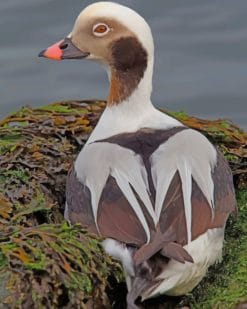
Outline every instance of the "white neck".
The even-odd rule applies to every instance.
[[[176,126],[182,125],[180,122],[158,111],[153,105],[150,98],[152,90],[153,60],[153,57],[148,61],[148,65],[144,75],[138,86],[132,94],[128,98],[119,104],[111,106],[107,106],[98,123],[87,142],[87,144],[95,141],[104,139],[117,134],[134,132],[141,128],[147,128],[164,129]]]

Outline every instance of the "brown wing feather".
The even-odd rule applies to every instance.
[[[69,219],[72,224],[79,223],[88,230],[93,233],[98,234],[97,227],[96,227],[92,209],[91,204],[91,197],[90,190],[79,181],[76,175],[74,165],[69,172],[67,177],[66,192],[66,200],[68,207],[68,215]]]
[[[154,254],[161,250],[161,254],[181,262],[186,260],[191,262],[192,258],[188,254],[182,247],[187,244],[187,232],[181,180],[177,171],[171,183],[164,202],[158,228],[153,236],[152,242],[150,244],[143,246],[135,253],[135,260],[136,264],[140,264]],[[230,169],[222,154],[218,152],[217,164],[212,174],[214,185],[215,208],[213,212],[204,195],[194,180],[192,180],[192,194],[191,198],[192,206],[192,241],[204,233],[209,229],[224,227],[227,219],[230,213],[236,210],[236,203],[232,178],[232,174]]]
[[[211,224],[211,228],[215,228],[219,227],[224,226],[229,215],[229,214],[234,212],[237,213],[237,206],[234,188],[232,173],[228,164],[221,153],[218,151],[218,158],[217,165],[212,175],[214,182],[215,190],[214,194],[215,204],[215,215]]]
[[[172,180],[170,185],[165,199],[163,204],[163,208],[160,217],[159,223],[156,230],[153,234],[151,243],[143,246],[135,253],[134,260],[136,265],[140,264],[161,250],[162,254],[168,257],[172,257],[180,262],[183,257],[181,252],[186,251],[182,248],[187,242],[187,231],[184,207],[182,191],[182,186],[180,177],[177,171]],[[187,260],[192,260],[188,253],[187,255]],[[184,257],[186,257],[185,253]]]
[[[113,177],[109,177],[109,178],[102,193],[101,198],[99,203],[97,220],[98,230],[97,228],[93,214],[91,204],[91,197],[90,190],[79,181],[75,173],[74,166],[69,172],[67,180],[66,193],[68,208],[68,216],[71,223],[81,223],[83,227],[93,233],[101,235],[100,236],[112,238],[134,246],[142,246],[146,241],[146,234],[139,220],[121,191]]]
[[[145,232],[140,222],[132,208],[127,200],[119,188],[114,178],[110,176],[104,189],[100,200],[98,212],[98,223],[99,229],[103,237],[109,237],[128,244],[139,246],[143,245],[147,240]]]
[[[174,236],[174,241],[179,244],[184,246],[187,242],[187,231],[185,214],[183,198],[182,189],[182,185],[180,177],[177,171],[172,180],[167,193],[166,197],[164,201],[162,210],[159,222],[161,228],[161,232],[165,233],[171,225],[173,226]]]
[[[236,210],[236,201],[235,197],[234,188],[231,171],[227,163],[222,154],[218,152],[217,160],[217,164],[212,174],[214,185],[214,197],[215,207],[214,212],[210,211],[212,210],[203,194],[195,182],[193,180],[192,195],[192,240],[196,238],[200,235],[206,232],[208,229],[224,227],[225,224],[230,213]]]

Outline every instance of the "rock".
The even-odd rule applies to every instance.
[[[121,282],[123,278],[121,266],[103,252],[99,243],[100,239],[87,233],[79,225],[71,227],[63,220],[64,194],[66,175],[71,163],[87,139],[105,106],[105,102],[95,101],[74,101],[58,103],[36,109],[25,108],[0,121],[0,303],[5,301],[18,308],[94,308],[111,308],[114,302],[116,308],[125,308],[124,302],[126,290]],[[247,164],[246,133],[227,120],[206,121],[181,113],[169,113],[187,125],[200,131],[217,144],[229,161],[234,174],[235,185],[238,190],[239,212],[239,219],[231,218],[228,223],[226,243],[223,262],[212,268],[207,277],[191,295],[171,300],[165,297],[143,303],[144,308],[167,308],[169,302],[173,306],[190,306],[200,308],[213,308],[217,303],[217,308],[229,308],[245,301],[246,281],[246,227],[244,223],[247,218],[246,206],[247,202]]]

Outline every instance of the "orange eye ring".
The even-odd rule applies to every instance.
[[[94,24],[93,30],[93,34],[98,37],[101,37],[107,34],[110,30],[109,26],[103,23],[99,23],[95,25]]]

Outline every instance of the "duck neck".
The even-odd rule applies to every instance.
[[[118,69],[117,70],[114,66],[111,70],[109,76],[110,85],[109,89],[109,93],[107,101],[107,106],[110,107],[116,106],[120,106],[130,101],[135,105],[134,98],[137,99],[139,98],[145,102],[149,102],[150,100],[152,89],[153,65],[153,58],[148,61],[144,63],[138,63],[138,65],[132,67],[124,70]]]
[[[137,79],[133,79],[133,72],[126,72],[123,76],[114,70],[109,73],[110,85],[109,94],[107,102],[107,106],[100,119],[96,127],[90,137],[89,142],[106,138],[113,135],[128,132],[133,132],[139,129],[141,122],[153,113],[154,108],[151,102],[152,83],[153,65],[153,59],[149,60],[143,76],[133,90],[133,84],[135,84]],[[130,79],[132,79],[132,84],[130,84]]]

